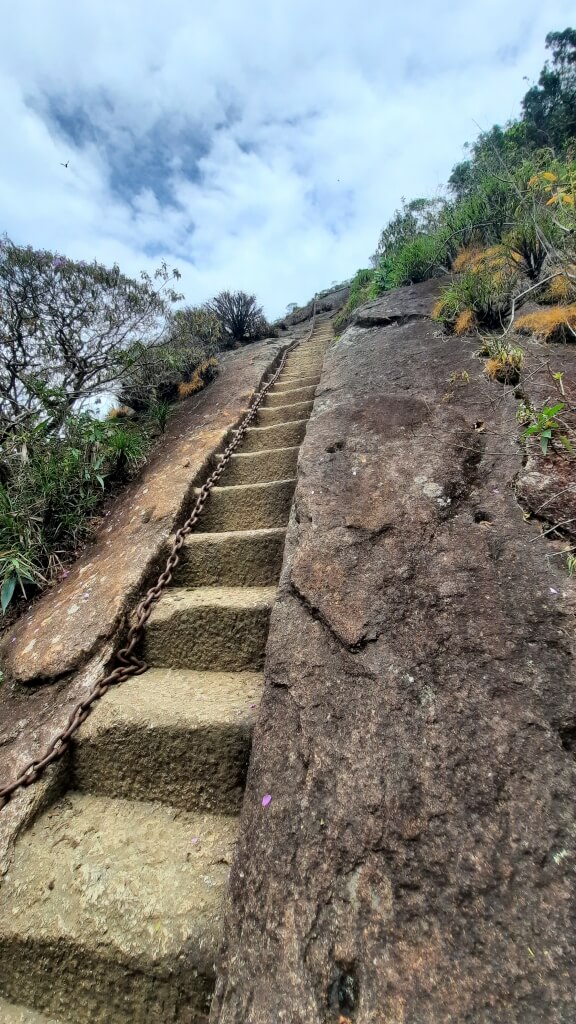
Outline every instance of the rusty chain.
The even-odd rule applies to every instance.
[[[0,789],[0,810],[6,805],[17,790],[27,787],[36,781],[49,765],[63,756],[69,745],[71,737],[88,717],[94,704],[103,697],[110,687],[124,682],[129,678],[143,673],[149,667],[135,653],[154,605],[172,579],[174,571],[180,560],[180,552],[186,537],[197,523],[209,495],[246,433],[268,391],[277,380],[284,367],[288,354],[302,342],[295,342],[286,348],[279,365],[271,379],[254,395],[247,414],[237,429],[233,431],[234,438],[220,456],[219,464],[202,486],[191,513],[184,523],[177,531],[163,571],[136,608],[135,621],[128,632],[126,645],[117,652],[115,660],[120,663],[92,688],[71,712],[66,725],[52,740],[41,758],[31,760],[15,779]],[[315,324],[317,300],[315,295],[311,328],[303,343],[311,339]]]

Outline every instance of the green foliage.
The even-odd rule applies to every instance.
[[[469,158],[454,167],[448,186],[453,198],[447,201],[419,199],[403,203],[379,237],[373,291],[377,293],[454,269],[463,274],[452,282],[435,311],[435,316],[460,334],[479,325],[498,327],[510,308],[512,297],[556,270],[559,279],[549,290],[550,300],[571,298],[576,260],[576,160],[576,29],[548,35],[546,43],[553,57],[543,70],[538,83],[526,94],[521,119],[483,131],[469,148]],[[506,262],[470,266],[463,260],[463,256],[478,251],[508,253]]]
[[[381,233],[376,251],[372,259],[373,264],[376,268],[384,258],[388,258],[420,236],[434,232],[439,225],[439,218],[444,206],[444,201],[440,199],[433,199],[419,198],[408,202],[403,199],[401,209],[396,211]]]
[[[187,307],[176,312],[170,321],[166,339],[160,344],[154,346],[135,344],[130,351],[131,363],[125,374],[119,396],[121,403],[140,413],[148,411],[162,431],[162,413],[159,420],[158,414],[165,404],[175,401],[178,397],[179,386],[192,380],[197,369],[204,364],[225,344],[219,319],[210,311],[201,307]]]
[[[170,408],[170,403],[165,400],[155,400],[148,410],[148,416],[151,423],[157,427],[162,434],[165,432]]]
[[[551,32],[546,38],[546,47],[552,52],[552,61],[546,63],[541,73],[537,84],[530,89],[525,96],[522,104],[523,120],[526,126],[528,140],[536,147],[546,146],[554,148],[557,152],[564,149],[568,141],[576,137],[576,30],[568,28],[561,32]]]
[[[334,326],[337,331],[341,330],[346,324],[352,312],[359,306],[370,300],[373,296],[374,269],[365,268],[357,271],[351,282],[349,296],[347,301],[334,320]]]
[[[57,434],[50,432],[39,418],[33,423],[12,432],[5,440],[0,453],[0,600],[3,612],[18,593],[26,595],[44,586],[59,573],[62,561],[68,557],[91,535],[93,518],[102,503],[105,491],[112,483],[123,481],[143,464],[149,447],[149,438],[139,425],[115,420],[100,422],[85,413],[67,415]]]
[[[492,175],[478,176],[474,191],[457,202],[447,205],[443,219],[448,236],[449,254],[453,257],[461,247],[493,245],[501,239],[503,231],[513,225],[513,213],[518,201],[513,184]]]
[[[2,341],[0,352],[0,435],[25,419],[33,420],[38,413],[57,432],[63,418],[78,402],[99,391],[106,390],[122,376],[131,359],[129,352],[136,344],[142,348],[154,343],[162,336],[171,303],[179,297],[171,285],[178,275],[163,264],[152,277],[143,273],[139,282],[122,274],[117,266],[109,268],[95,262],[74,261],[48,251],[16,245],[5,237],[0,243],[0,334]]]
[[[453,278],[451,282],[443,292],[433,311],[434,318],[444,323],[446,327],[454,328],[460,315],[468,311],[472,313],[476,323],[488,327],[497,327],[502,325],[504,318],[510,309],[512,299],[519,274],[515,262],[507,257],[505,250],[497,248],[481,255],[472,266]]]
[[[441,271],[446,270],[447,248],[445,232],[438,231],[433,234],[422,234],[400,246],[381,258],[374,276],[374,293],[379,294],[390,289],[413,283],[418,283],[436,275]]]
[[[566,434],[559,434],[562,426],[557,417],[566,408],[565,403],[559,402],[552,406],[544,405],[541,410],[528,409],[531,421],[529,425],[524,431],[522,435],[525,440],[534,435],[539,438],[543,455],[547,454],[548,448],[555,435],[566,450],[571,451],[572,446]]]
[[[205,304],[205,310],[218,318],[221,328],[224,347],[231,347],[270,336],[270,326],[265,317],[261,306],[257,304],[256,296],[240,291],[232,292],[223,290],[209,302]]]
[[[204,307],[187,306],[176,311],[173,317],[170,334],[172,339],[182,344],[194,345],[200,343],[210,352],[217,351],[223,340],[223,334],[221,322],[217,316]]]

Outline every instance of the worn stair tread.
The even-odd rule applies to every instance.
[[[291,476],[290,478],[276,479],[272,481],[260,482],[249,484],[215,485],[212,489],[210,494],[215,496],[234,495],[238,496],[241,492],[256,494],[261,493],[269,493],[282,487],[287,484],[295,485],[297,479]],[[201,488],[195,488],[195,493],[199,495]]]
[[[63,1024],[63,1022],[53,1016],[48,1017],[24,1006],[8,1002],[0,996],[0,1024]]]
[[[177,586],[271,586],[277,582],[282,564],[286,527],[260,529],[193,533],[186,538],[180,553],[180,562],[174,574],[173,583]]]
[[[292,420],[283,423],[266,426],[255,426],[247,429],[243,445],[245,452],[261,451],[265,449],[292,447],[300,444],[305,434],[307,420]]]
[[[179,812],[163,805],[87,795],[71,792],[40,817],[17,841],[13,861],[0,892],[0,949],[7,937],[48,941],[61,938],[146,967],[158,966],[191,943],[196,943],[198,966],[210,968],[220,932],[220,906],[217,892],[222,896],[236,834],[236,822],[228,816]]]
[[[284,370],[276,382],[275,387],[279,389],[281,387],[293,389],[297,383],[301,387],[313,386],[317,386],[320,380],[320,374],[306,375],[305,376],[295,373],[285,373]]]
[[[282,479],[294,479],[296,475],[296,470],[299,451],[298,445],[248,452],[238,452],[232,456],[220,480],[222,486],[242,484],[272,482]]]
[[[236,484],[213,487],[209,498],[195,531],[199,533],[284,527],[288,521],[296,480],[292,477],[286,479],[246,484]]]
[[[282,405],[261,407],[258,412],[258,423],[262,425],[268,425],[274,423],[281,423],[292,420],[297,420],[308,419],[313,407],[313,401],[305,401]]]
[[[161,601],[154,607],[149,623],[165,620],[171,618],[175,611],[188,610],[199,608],[218,608],[223,607],[240,610],[248,610],[264,607],[269,607],[273,604],[276,594],[276,586],[265,587],[199,587],[192,589],[175,587],[165,591]]]
[[[72,750],[72,774],[75,788],[88,792],[140,800],[157,800],[190,810],[213,810],[225,814],[239,814],[249,756],[252,732],[263,687],[262,674],[249,672],[200,672],[178,669],[150,669],[145,673],[109,690],[76,735]]]
[[[222,907],[236,832],[236,818],[178,811],[163,805],[69,793],[38,819],[17,841],[12,863],[0,893],[0,983],[3,994],[75,1021],[180,1021],[173,1009],[186,991],[190,1002],[205,1006],[222,931]]]
[[[269,408],[300,401],[313,401],[316,389],[313,387],[300,387],[278,392],[274,387],[267,393],[263,408]]]
[[[183,669],[151,668],[141,675],[134,677],[121,685],[113,687],[103,697],[77,734],[77,742],[93,737],[116,724],[172,728],[186,728],[193,732],[198,725],[213,726],[239,724],[241,717],[251,724],[255,718],[250,708],[261,694],[263,678],[260,672],[199,672]]]
[[[194,589],[176,588],[167,591],[152,613],[146,629],[141,649],[142,657],[149,666],[218,671],[260,671],[263,665],[270,614],[276,594],[276,586],[261,587],[199,587]]]

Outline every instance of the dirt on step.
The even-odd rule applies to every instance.
[[[574,664],[574,586],[525,519],[513,487],[523,463],[513,402],[500,402],[476,355],[478,341],[447,338],[429,321],[390,325],[391,314],[415,315],[430,307],[430,285],[371,305],[371,329],[349,328],[327,356],[314,411],[300,455],[300,472],[278,600],[271,618],[264,697],[254,739],[238,852],[233,870],[224,951],[212,1014],[213,1024],[531,1024],[573,1024],[575,987],[576,695]]]

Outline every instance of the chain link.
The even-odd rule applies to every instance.
[[[0,810],[6,805],[15,792],[34,783],[48,766],[63,756],[69,745],[70,739],[90,714],[93,706],[110,688],[146,671],[148,665],[134,654],[151,614],[153,606],[170,583],[180,559],[179,553],[187,536],[197,523],[208,497],[246,433],[268,391],[276,382],[284,367],[288,354],[300,343],[296,342],[286,348],[278,368],[272,377],[253,398],[246,416],[237,429],[233,433],[233,439],[221,453],[219,463],[202,486],[190,515],[176,533],[163,571],[137,607],[135,614],[135,621],[128,632],[125,646],[116,653],[116,667],[95,685],[70,713],[65,727],[52,739],[41,758],[31,760],[15,779],[0,789]],[[313,308],[312,325],[304,343],[310,339],[314,330],[316,315],[316,297]]]

